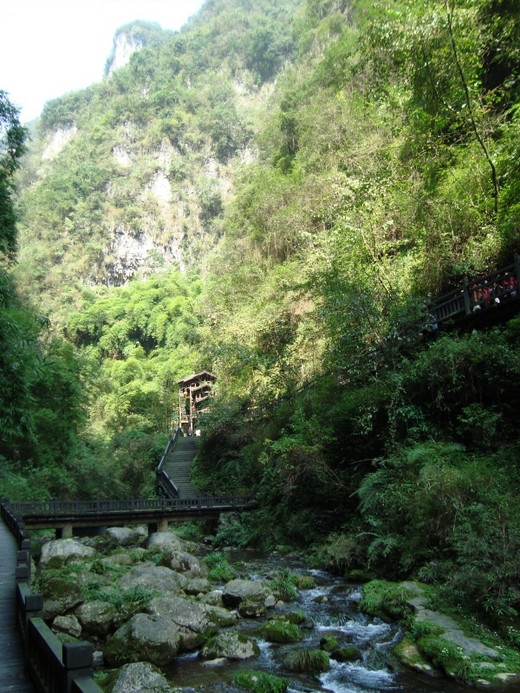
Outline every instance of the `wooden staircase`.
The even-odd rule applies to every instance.
[[[198,449],[198,441],[197,437],[179,437],[176,441],[174,447],[170,450],[164,463],[164,470],[174,482],[179,492],[179,498],[196,498],[200,496],[200,491],[190,482],[190,476],[192,465]]]

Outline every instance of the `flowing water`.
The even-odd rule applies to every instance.
[[[265,642],[258,634],[258,628],[269,616],[258,619],[240,619],[236,629],[255,638],[260,648],[260,657],[251,660],[236,662],[225,661],[217,666],[208,666],[194,652],[179,658],[166,671],[171,684],[185,691],[221,693],[237,690],[232,685],[233,676],[240,670],[249,669],[260,670],[281,676],[288,681],[290,693],[370,693],[390,691],[406,693],[467,693],[467,688],[441,678],[433,678],[397,668],[389,653],[401,636],[399,626],[359,613],[358,604],[361,597],[361,587],[349,584],[325,572],[306,569],[301,563],[275,558],[255,557],[251,554],[230,554],[230,561],[238,566],[242,577],[264,579],[275,569],[286,568],[299,574],[312,574],[316,586],[309,590],[300,590],[296,601],[286,604],[282,609],[286,611],[304,610],[310,623],[304,629],[304,641],[299,643],[279,645]],[[360,661],[341,663],[331,660],[330,670],[317,676],[292,674],[283,669],[282,661],[291,649],[319,648],[320,640],[327,634],[334,635],[340,647],[355,646],[362,652]]]

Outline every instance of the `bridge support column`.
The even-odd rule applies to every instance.
[[[68,523],[61,527],[56,528],[56,538],[72,538],[73,536],[73,525]]]
[[[168,519],[166,518],[161,518],[158,523],[158,532],[168,532],[169,528]]]

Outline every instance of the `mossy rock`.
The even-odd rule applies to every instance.
[[[281,614],[276,614],[272,616],[270,620],[277,621],[284,621],[298,625],[302,625],[308,623],[308,616],[301,610],[293,612],[289,612]]]
[[[289,653],[284,660],[283,666],[291,672],[302,673],[320,673],[326,671],[330,668],[329,654],[323,650],[312,649],[310,650],[296,650]]]
[[[314,578],[310,575],[300,575],[298,574],[293,576],[292,580],[295,586],[299,589],[304,590],[313,589],[316,585]]]
[[[435,669],[432,665],[421,653],[415,641],[409,636],[405,635],[403,638],[393,650],[393,654],[398,660],[402,664],[411,668],[412,669],[431,675],[435,673]]]
[[[297,642],[303,639],[303,634],[299,627],[295,623],[291,623],[287,621],[277,620],[270,620],[259,628],[259,632],[267,641],[275,643],[288,643]]]
[[[360,649],[354,646],[347,646],[347,647],[335,649],[330,654],[331,658],[338,662],[342,663],[347,662],[358,661],[362,658],[362,654]]]
[[[339,644],[335,636],[331,634],[328,634],[321,638],[320,643],[320,649],[327,652],[331,652],[338,649]]]
[[[410,592],[400,583],[394,583],[381,580],[373,580],[363,586],[363,595],[359,606],[360,610],[371,615],[380,617],[384,620],[399,620],[410,614],[410,608],[407,602],[410,596]]]

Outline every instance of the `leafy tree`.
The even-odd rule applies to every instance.
[[[13,192],[13,176],[20,163],[20,159],[25,150],[25,142],[27,135],[27,130],[19,123],[19,110],[10,103],[7,92],[0,90],[0,230],[0,252],[3,264],[13,261],[17,246],[16,218],[12,196]]]

